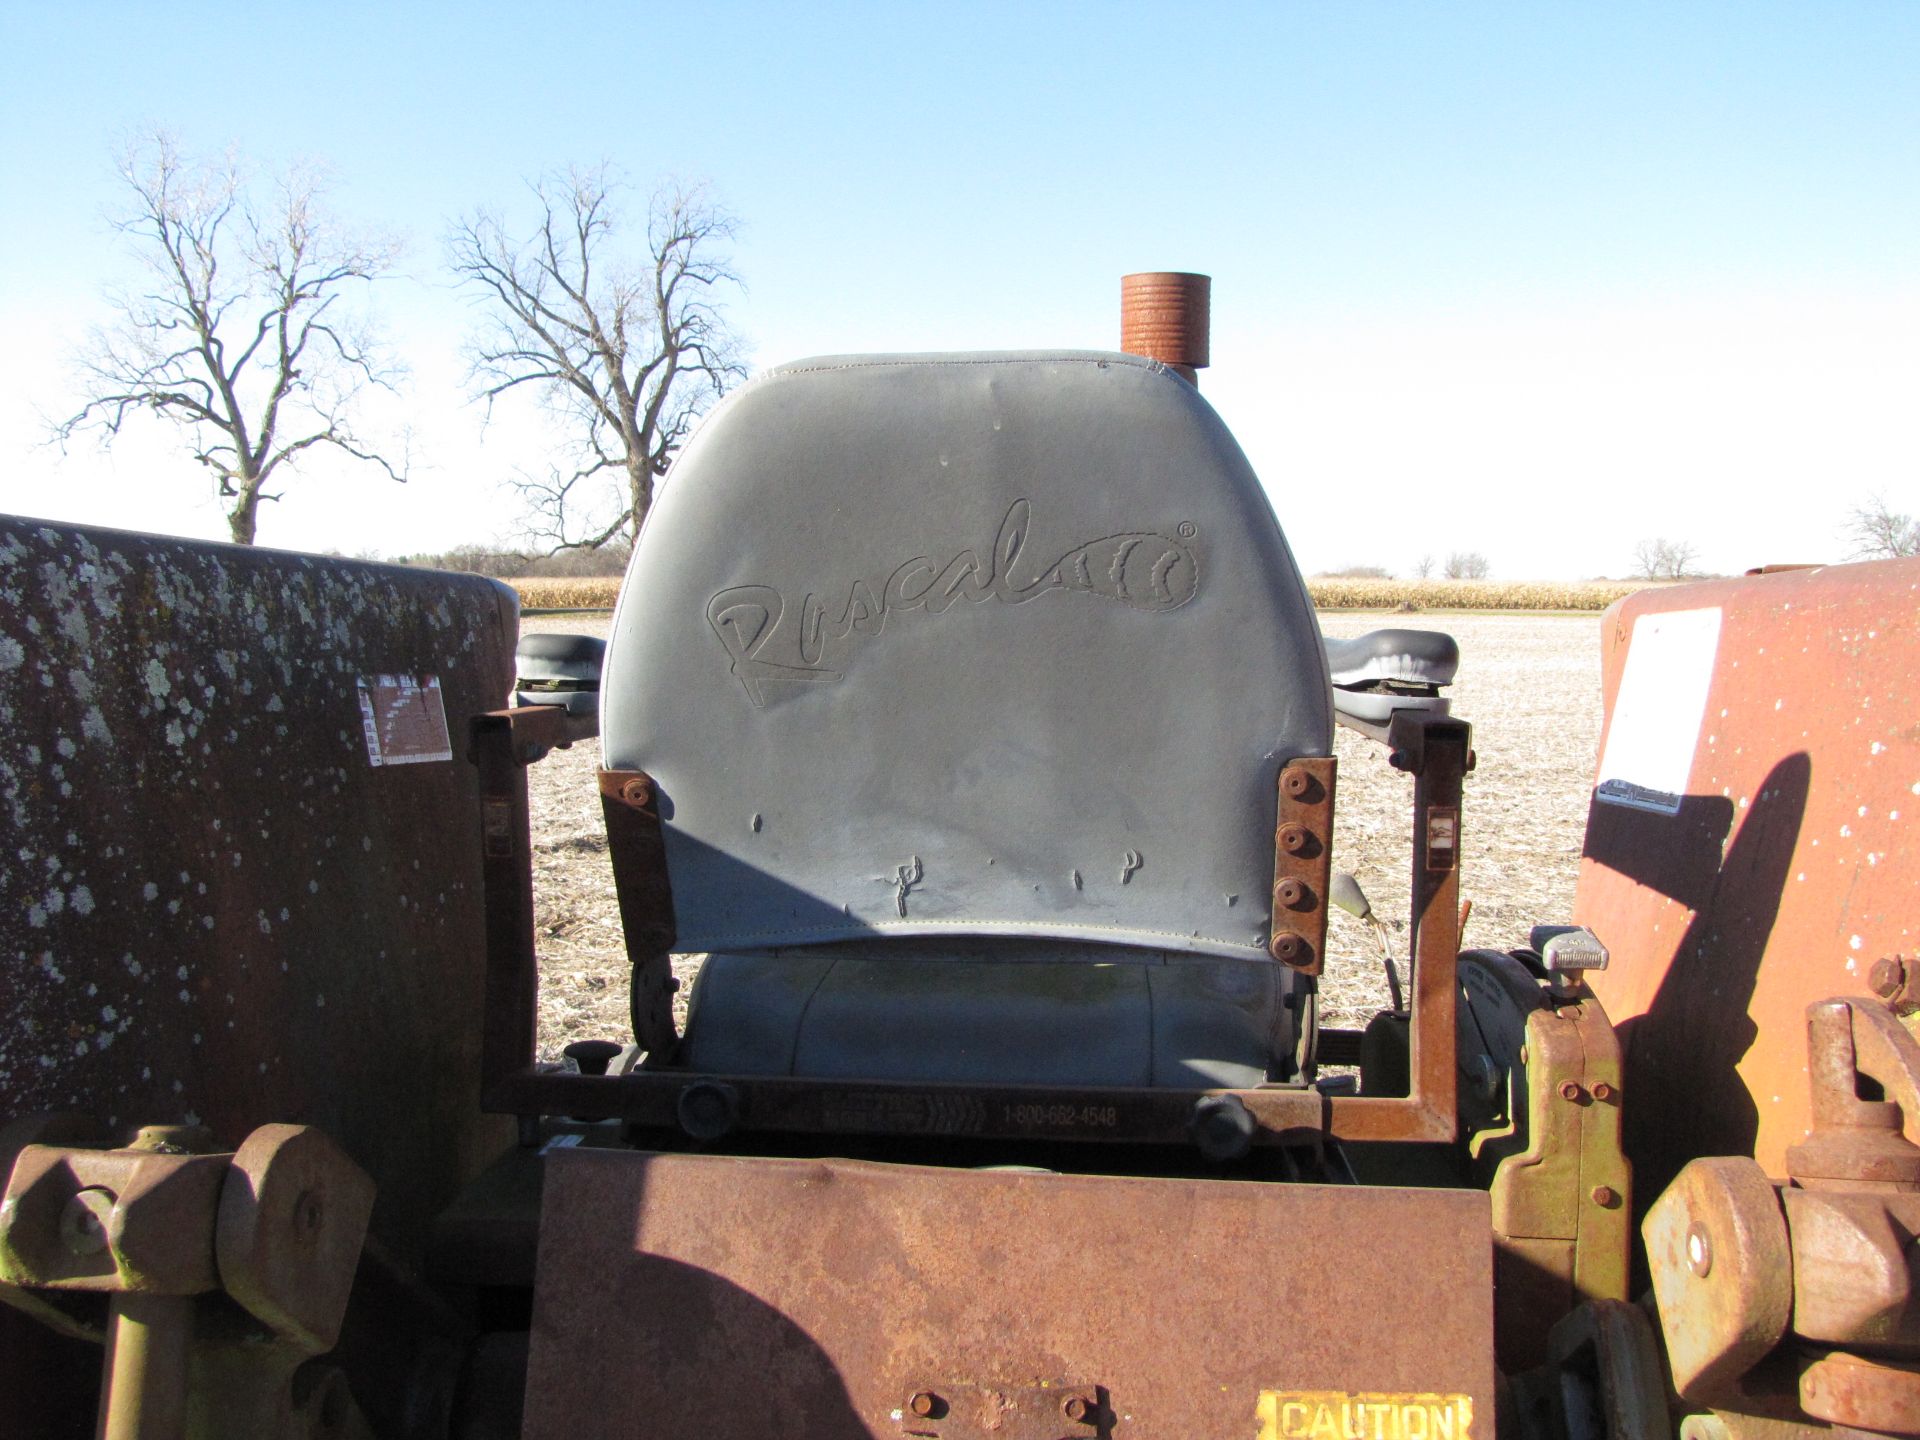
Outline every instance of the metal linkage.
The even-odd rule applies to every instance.
[[[1748,1157],[1711,1157],[1689,1163],[1651,1209],[1643,1228],[1675,1389],[1686,1402],[1715,1412],[1706,1431],[1740,1440],[1786,1418],[1894,1434],[1920,1434],[1920,1260],[1908,1238],[1920,1231],[1920,1046],[1886,1006],[1864,997],[1819,1001],[1808,1008],[1808,1078],[1814,1127],[1805,1141],[1787,1150],[1788,1182],[1774,1182]]]
[[[0,1283],[23,1290],[108,1297],[99,1434],[107,1440],[175,1440],[182,1434],[256,1439],[309,1433],[308,1407],[323,1405],[343,1420],[354,1408],[341,1378],[308,1372],[296,1397],[294,1372],[333,1347],[339,1336],[374,1200],[374,1182],[323,1133],[304,1127],[271,1124],[254,1131],[235,1153],[198,1153],[187,1147],[203,1138],[146,1130],[131,1148],[108,1150],[32,1144],[18,1151],[0,1208]],[[230,1311],[202,1310],[195,1297],[225,1295],[247,1318],[236,1327]],[[190,1372],[206,1381],[189,1390]]]

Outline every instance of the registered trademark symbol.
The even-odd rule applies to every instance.
[[[1191,522],[1182,522],[1176,527],[1181,538],[1192,539],[1197,533],[1197,526]]]

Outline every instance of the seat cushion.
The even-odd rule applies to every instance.
[[[1289,1014],[1280,1003],[1292,976],[1269,963],[1054,941],[870,941],[792,949],[710,955],[696,981],[682,1062],[699,1072],[957,1083],[1197,1087],[1258,1085],[1268,1078],[1270,1053],[1287,1054]]]
[[[1395,628],[1376,630],[1351,639],[1323,638],[1323,643],[1329,662],[1332,684],[1343,686],[1385,681],[1427,686],[1444,686],[1452,682],[1459,663],[1459,648],[1453,637],[1442,632]]]

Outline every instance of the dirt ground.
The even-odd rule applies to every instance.
[[[1323,617],[1326,632],[1342,639],[1394,624],[1448,631],[1462,646],[1460,677],[1452,690],[1455,714],[1474,722],[1478,769],[1467,781],[1462,829],[1462,894],[1474,904],[1465,943],[1503,949],[1524,943],[1530,925],[1569,918],[1600,722],[1599,616],[1469,613],[1411,616],[1336,611]],[[553,754],[532,769],[530,780],[536,900],[536,941],[541,959],[540,1052],[548,1060],[577,1038],[628,1039],[627,967],[594,778],[599,746],[592,742]],[[1410,873],[1411,779],[1389,768],[1383,748],[1344,729],[1338,730],[1335,865],[1356,874],[1378,914],[1394,931],[1396,953],[1404,960]],[[1322,1024],[1359,1025],[1388,999],[1376,943],[1360,923],[1336,911],[1322,991]],[[522,630],[607,634],[607,615],[529,616]],[[680,956],[674,965],[686,988],[702,956]]]

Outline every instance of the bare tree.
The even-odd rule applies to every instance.
[[[1434,557],[1429,553],[1423,553],[1414,564],[1414,574],[1421,579],[1426,579],[1431,577],[1435,564]]]
[[[312,167],[294,167],[258,199],[235,155],[213,162],[193,161],[164,132],[128,146],[116,168],[132,196],[115,222],[148,271],[142,285],[108,296],[117,320],[96,332],[78,359],[87,400],[80,411],[54,428],[61,444],[90,429],[110,444],[131,417],[148,411],[181,427],[196,461],[211,471],[236,544],[254,543],[260,504],[281,498],[280,485],[310,450],[329,446],[403,481],[406,469],[363,442],[351,422],[355,403],[368,387],[391,388],[397,371],[380,357],[365,322],[340,303],[351,288],[382,278],[397,257],[395,244],[340,234],[324,212],[324,178]]]
[[[1853,546],[1849,557],[1855,559],[1897,558],[1920,555],[1920,522],[1910,515],[1893,511],[1883,496],[1877,495],[1850,510],[1843,533]]]
[[[1486,557],[1478,552],[1456,552],[1448,553],[1443,566],[1443,575],[1449,579],[1486,579],[1490,572],[1490,567]]]
[[[1660,580],[1679,580],[1695,575],[1698,557],[1697,548],[1690,542],[1669,540],[1661,536],[1640,541],[1634,549],[1637,578]]]
[[[739,285],[726,251],[738,224],[702,187],[665,186],[650,198],[642,259],[621,252],[623,184],[606,163],[593,169],[551,174],[531,184],[540,218],[523,240],[494,212],[479,212],[454,224],[448,242],[452,269],[481,296],[489,319],[472,348],[472,384],[489,409],[504,394],[523,387],[535,391],[574,428],[579,448],[566,464],[516,482],[532,508],[533,536],[552,550],[598,547],[621,536],[634,541],[653,501],[655,485],[698,417],[746,373],[721,305],[724,292]]]

